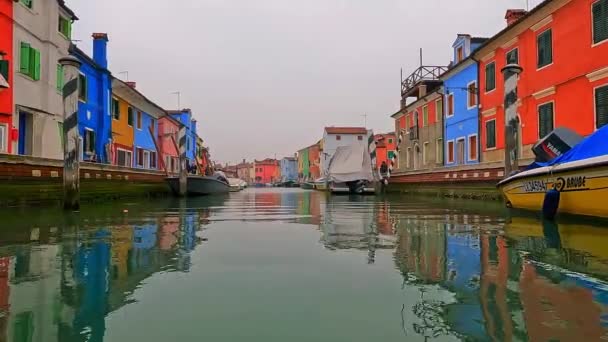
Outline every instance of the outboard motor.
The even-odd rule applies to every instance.
[[[541,140],[540,140],[533,146],[532,150],[536,157],[536,162],[547,162],[555,158],[560,156],[571,149],[571,148],[579,143],[584,138],[568,128],[558,127]]]

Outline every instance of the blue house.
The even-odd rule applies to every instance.
[[[111,85],[111,75],[108,69],[107,50],[108,36],[104,33],[93,33],[93,59],[73,44],[70,48],[70,53],[82,63],[80,70],[80,83],[78,113],[81,153],[81,159],[88,161],[95,161],[109,164],[109,156],[106,148],[111,141],[111,120],[110,111]],[[63,84],[63,70],[59,64],[57,68],[58,84]]]
[[[453,45],[454,54],[450,69],[440,77],[444,84],[445,103],[444,110],[444,140],[445,144],[444,165],[451,166],[479,163],[479,144],[478,67],[477,63],[469,56],[488,39],[473,37],[467,34],[459,34]]]
[[[197,134],[197,121],[193,119],[192,114],[190,109],[183,109],[181,110],[167,111],[171,116],[182,124],[186,126],[186,157],[189,161],[191,165],[194,165],[195,161],[197,142],[198,135]]]
[[[280,160],[281,180],[282,182],[286,182],[291,181],[295,182],[298,178],[298,170],[297,159],[293,157],[287,157]]]

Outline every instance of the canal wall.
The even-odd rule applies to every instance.
[[[34,205],[54,205],[62,203],[63,191],[63,161],[57,160],[25,156],[7,155],[0,155],[0,207]],[[80,175],[81,199],[82,203],[104,201],[127,198],[165,196],[169,195],[169,190],[164,181],[165,172],[129,168],[103,164],[80,162]]]
[[[410,171],[393,173],[389,181],[388,192],[401,193],[437,197],[471,199],[502,201],[503,199],[502,195],[495,185],[505,177],[504,170],[504,163],[497,163],[483,163],[476,165],[462,165],[454,167],[422,171]],[[533,161],[532,159],[520,160],[520,165],[527,165]]]

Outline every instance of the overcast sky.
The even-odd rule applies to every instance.
[[[451,46],[458,32],[489,37],[505,27],[504,15],[507,8],[525,8],[526,0],[170,0],[66,0],[80,19],[75,25],[74,36],[81,48],[91,53],[91,32],[108,32],[110,40],[109,51],[110,70],[119,78],[126,77],[118,72],[129,71],[129,81],[136,81],[139,90],[166,109],[177,108],[177,97],[170,92],[181,91],[181,106],[191,108],[198,122],[199,133],[211,148],[212,158],[222,162],[289,155],[321,139],[324,126],[362,126],[367,113],[367,126],[378,133],[394,129],[390,115],[399,109],[399,87],[400,67],[409,75],[419,64],[418,48],[423,48],[425,65],[448,65],[451,55]],[[541,0],[530,0],[531,7]]]

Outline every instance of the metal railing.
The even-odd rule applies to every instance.
[[[402,82],[402,95],[406,93],[416,86],[419,82],[427,80],[438,80],[441,75],[448,70],[448,67],[442,66],[421,66],[406,78]]]

